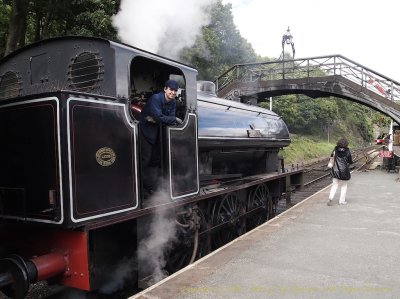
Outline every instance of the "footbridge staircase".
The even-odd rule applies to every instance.
[[[278,60],[260,63],[240,64],[234,66],[216,79],[215,83],[218,97],[245,102],[254,100],[263,101],[270,97],[288,94],[304,94],[313,98],[334,96],[343,98],[366,105],[387,115],[400,125],[400,83],[341,55],[330,55],[317,57],[288,60]]]

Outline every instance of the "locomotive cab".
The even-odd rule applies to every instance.
[[[197,143],[184,141],[185,136],[191,136],[195,137],[197,132],[197,120],[194,108],[188,105],[186,91],[186,79],[182,70],[175,66],[140,56],[137,56],[132,59],[130,69],[130,108],[131,116],[135,122],[140,120],[140,113],[145,106],[152,95],[163,91],[165,81],[171,79],[178,82],[179,88],[176,99],[176,116],[183,120],[183,124],[172,127],[159,124],[159,142],[156,143],[160,148],[155,151],[160,157],[152,157],[152,161],[156,161],[157,165],[153,165],[158,171],[157,177],[160,177],[157,190],[163,191],[170,190],[170,197],[173,199],[184,197],[188,194],[193,194],[198,192],[197,174],[192,171],[197,169]],[[191,171],[187,169],[187,165],[192,165]],[[140,173],[144,172],[143,165]]]
[[[135,120],[139,120],[139,116],[141,111],[151,96],[159,92],[163,91],[164,83],[166,80],[171,79],[177,81],[179,85],[176,101],[177,105],[176,116],[184,120],[186,116],[187,109],[186,108],[187,104],[186,100],[185,85],[186,84],[183,72],[178,68],[169,65],[154,61],[144,57],[139,56],[132,59],[130,70],[130,94],[129,96],[132,116]]]

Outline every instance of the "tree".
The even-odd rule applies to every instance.
[[[4,55],[7,39],[9,27],[11,11],[11,1],[10,3],[6,3],[6,1],[0,0],[0,57]]]
[[[7,41],[5,49],[5,55],[9,54],[15,50],[19,47],[25,46],[25,38],[26,28],[27,24],[26,24],[29,5],[27,5],[26,1],[22,0],[12,0],[12,12],[11,14],[9,28]]]
[[[374,112],[372,115],[371,119],[373,124],[377,125],[379,127],[387,127],[389,126],[391,121],[390,117],[386,116],[383,114],[379,112]]]
[[[181,54],[181,59],[197,68],[199,72],[198,78],[202,80],[213,80],[228,69],[234,64],[248,62],[253,62],[259,59],[251,45],[241,36],[239,31],[233,22],[232,5],[230,4],[223,5],[221,0],[219,0],[210,6],[208,11],[211,20],[209,25],[204,27],[202,31],[202,35],[198,37],[194,46],[183,50]]]
[[[289,95],[283,96],[275,97],[273,103],[273,111],[280,115],[283,119],[291,131],[300,124],[298,123],[300,122],[299,107],[297,102],[298,98],[296,95]],[[269,109],[269,103],[263,102],[259,105],[264,108]]]
[[[120,0],[110,0],[106,1],[98,0],[76,0],[71,2],[70,7],[70,13],[67,17],[74,21],[65,23],[65,34],[101,37],[111,39],[116,39],[117,33],[112,24],[111,16],[117,13],[120,5]]]
[[[119,8],[120,0],[110,0],[106,1],[96,0],[76,0],[72,1],[56,0],[10,0],[6,2],[3,0],[0,4],[0,22],[9,21],[10,25],[7,34],[7,41],[4,53],[8,54],[20,47],[46,38],[69,35],[97,36],[112,39],[116,39],[116,31],[112,24],[111,16],[117,13]],[[11,12],[7,14],[7,9]]]

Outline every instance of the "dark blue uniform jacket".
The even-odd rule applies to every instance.
[[[143,110],[141,111],[139,127],[146,140],[152,144],[156,143],[158,136],[159,124],[173,125],[176,121],[175,113],[176,111],[176,103],[175,99],[167,102],[164,95],[164,91],[151,96],[149,100],[146,104]],[[148,116],[152,117],[156,123],[153,123],[146,120],[147,115]]]

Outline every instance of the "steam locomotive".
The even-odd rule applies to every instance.
[[[124,44],[97,38],[65,37],[41,41],[16,51],[0,61],[0,155],[3,159],[0,171],[0,291],[13,298],[24,298],[31,284],[41,280],[87,291],[100,290],[112,279],[120,264],[129,265],[130,284],[138,288],[147,286],[158,272],[164,275],[175,271],[273,216],[277,200],[302,184],[302,170],[285,170],[278,151],[290,143],[287,127],[280,117],[271,111],[238,102],[217,98],[213,82],[196,82],[197,70],[180,63]],[[152,198],[144,199],[138,132],[139,115],[147,100],[153,93],[161,90],[167,79],[177,80],[180,86],[177,102],[177,116],[185,121],[180,125],[165,127],[160,125],[159,191]],[[166,239],[165,227],[171,228],[172,232]],[[161,217],[166,222],[157,222]]]

